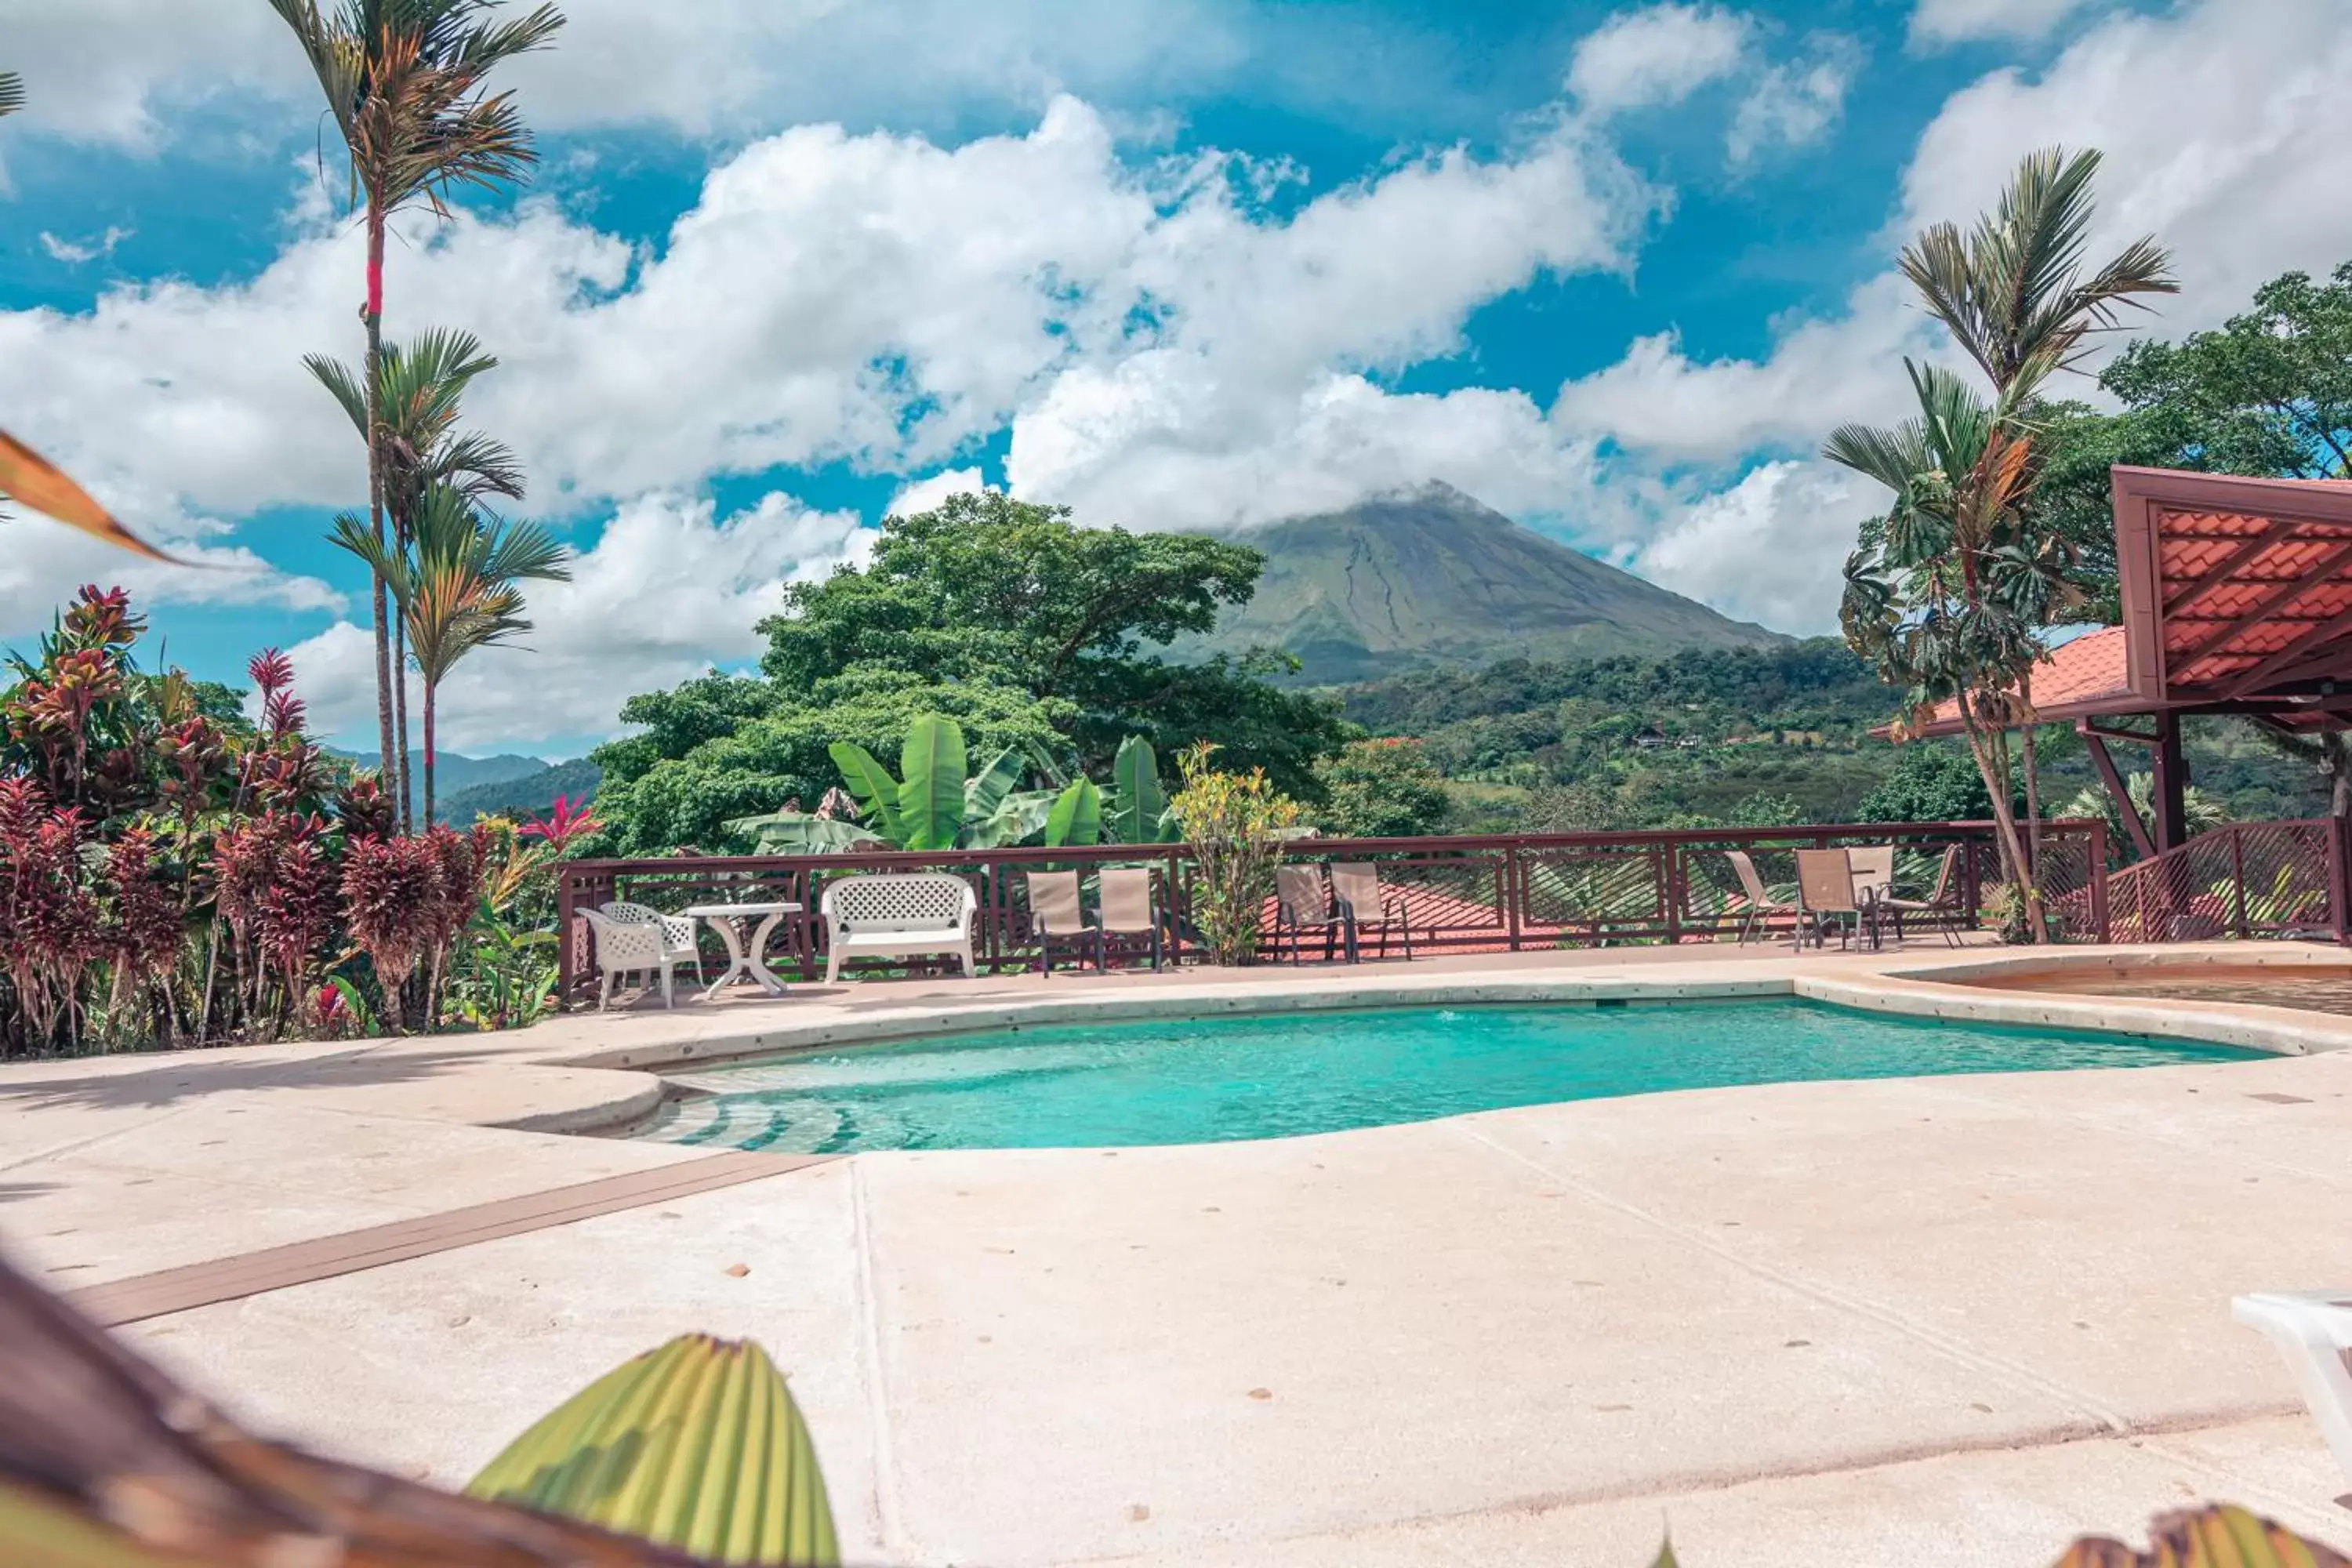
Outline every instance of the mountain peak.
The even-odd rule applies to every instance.
[[[1238,537],[1268,556],[1255,598],[1224,617],[1213,637],[1180,644],[1180,655],[1237,650],[1255,644],[1280,647],[1302,659],[1301,680],[1318,684],[1361,680],[1415,668],[1480,665],[1504,657],[1583,658],[1622,653],[1657,654],[1688,647],[1765,647],[1789,640],[1759,626],[1742,623],[1524,528],[1453,485],[1435,480],[1370,498],[1346,510],[1265,524]]]

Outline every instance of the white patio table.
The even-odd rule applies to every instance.
[[[793,901],[699,904],[682,910],[683,914],[704,921],[719,931],[730,953],[730,966],[704,993],[706,999],[714,996],[739,974],[753,979],[771,995],[784,995],[787,987],[769,972],[764,961],[767,942],[782,916],[801,912],[804,906]],[[754,918],[759,919],[747,944],[743,936],[743,926]]]

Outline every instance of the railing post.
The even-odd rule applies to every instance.
[[[2242,941],[2251,938],[2247,907],[2242,833],[2236,826],[2227,829],[2230,837],[2231,855],[2234,921],[2237,938]]]
[[[559,1009],[569,1005],[576,977],[573,932],[574,910],[572,874],[559,862],[556,923],[559,969],[557,993]]]
[[[1521,927],[1520,897],[1525,886],[1519,847],[1516,842],[1505,845],[1503,858],[1498,867],[1498,893],[1505,913],[1509,952],[1520,952]]]
[[[1662,900],[1666,944],[1677,947],[1681,943],[1680,899],[1681,846],[1678,841],[1666,841],[1657,845],[1656,871]]]
[[[1981,926],[1982,921],[1979,864],[1978,843],[1973,834],[1963,833],[1962,841],[1963,895],[1969,926],[1972,931]]]
[[[2347,831],[2352,823],[2331,815],[2327,819],[2327,863],[2330,921],[2338,945],[2352,944],[2352,846],[2347,846]]]
[[[2109,907],[2106,861],[2107,854],[2105,823],[2094,817],[2089,824],[2088,871],[2089,906],[2095,939],[2101,944],[2107,944],[2111,938],[2111,915]]]

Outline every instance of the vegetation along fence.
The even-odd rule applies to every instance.
[[[1948,822],[1590,834],[1298,840],[1285,848],[1286,863],[1370,862],[1402,899],[1415,952],[1496,952],[1562,947],[1732,941],[1748,916],[1748,903],[1727,850],[1746,850],[1773,897],[1794,900],[1795,849],[1895,844],[1897,893],[1925,901],[1934,895],[1948,849],[1958,845],[1944,920],[1973,928],[1984,916],[1985,892],[1999,882],[1991,824]],[[821,973],[824,944],[817,905],[826,880],[857,873],[941,869],[970,878],[979,902],[975,952],[984,969],[1034,963],[1024,873],[1045,869],[1154,865],[1179,952],[1190,949],[1191,858],[1184,845],[1102,847],[579,861],[564,864],[559,892],[562,995],[592,991],[595,973],[588,924],[575,911],[621,899],[671,911],[707,902],[791,901],[803,910],[782,921],[770,944],[771,966],[787,979]],[[2063,937],[2099,941],[2105,930],[2105,882],[2091,873],[2106,863],[2105,826],[2093,820],[2044,824],[2042,883]],[[1262,924],[1261,960],[1291,958],[1297,938],[1276,931],[1270,910]],[[1325,937],[1318,931],[1304,939],[1305,956],[1321,957]],[[1785,938],[1790,921],[1782,915],[1769,929]],[[706,951],[717,958],[716,939],[705,931]]]

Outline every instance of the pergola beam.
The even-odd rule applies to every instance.
[[[2105,745],[2102,734],[2086,721],[2076,724],[2095,767],[2117,808],[2122,822],[2140,858],[2152,858],[2157,852],[2126,784]]]
[[[2309,629],[2292,643],[2240,675],[2218,695],[2223,700],[2234,700],[2268,683],[2282,671],[2292,668],[2314,649],[2352,629],[2352,609],[2347,609]]]

